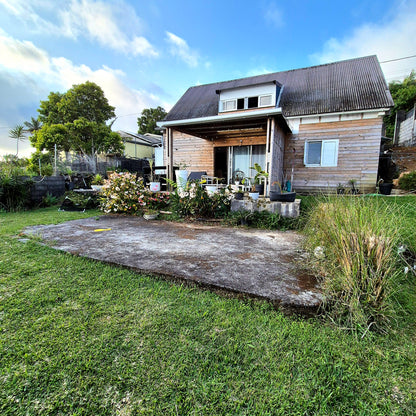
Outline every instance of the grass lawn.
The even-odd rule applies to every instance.
[[[98,213],[59,213],[55,207],[29,212],[0,214],[0,415],[338,415],[416,415],[416,365],[414,317],[406,319],[397,331],[384,336],[370,333],[363,339],[319,320],[285,316],[264,302],[223,297],[211,292],[183,286],[94,261],[72,256],[40,245],[36,241],[20,242],[18,235],[23,226],[60,222]]]

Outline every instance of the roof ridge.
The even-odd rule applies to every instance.
[[[316,65],[305,67],[297,68],[286,70],[261,74],[239,78],[237,78],[230,80],[220,81],[204,84],[197,85],[189,87],[188,89],[198,88],[213,85],[223,84],[252,79],[259,77],[272,76],[276,74],[280,74],[312,69],[322,67],[335,65],[351,61],[358,61],[367,59],[372,58],[376,58],[378,61],[377,54],[372,54],[374,55],[369,55],[361,57],[344,59],[345,60],[331,62],[323,64]]]

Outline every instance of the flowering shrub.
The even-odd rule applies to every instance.
[[[183,217],[202,217],[206,218],[213,217],[217,218],[222,217],[229,211],[231,202],[233,195],[229,188],[222,188],[212,194],[208,194],[203,186],[198,182],[192,182],[187,184],[186,188],[182,190],[175,189],[175,192],[170,195],[171,199],[171,208],[179,215]]]
[[[125,213],[134,214],[141,213],[147,209],[157,210],[165,208],[169,201],[169,194],[155,193],[144,187],[142,178],[137,179],[135,175],[128,172],[123,173],[114,173],[110,175],[109,179],[105,181],[102,191],[101,208],[105,213]]]

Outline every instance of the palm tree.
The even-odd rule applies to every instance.
[[[32,116],[30,121],[25,121],[24,124],[26,127],[26,129],[25,130],[30,133],[32,133],[38,130],[42,127],[42,123],[38,120],[33,117]]]
[[[25,140],[26,138],[25,134],[25,130],[23,126],[22,125],[18,125],[13,128],[14,129],[9,130],[9,137],[17,140],[17,151],[16,156],[18,156],[19,146],[19,140]]]

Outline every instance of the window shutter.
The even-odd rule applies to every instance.
[[[338,140],[324,140],[326,141],[322,141],[322,149],[321,166],[328,167],[332,167],[337,166],[338,152]]]

